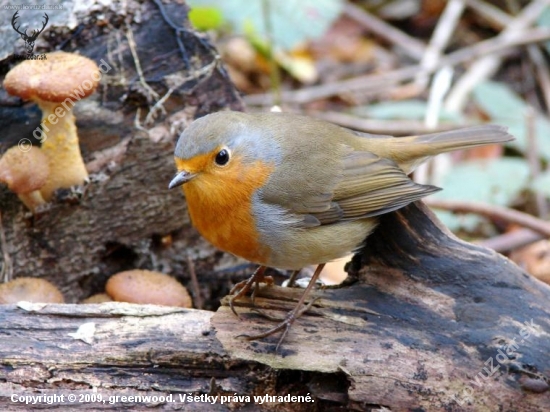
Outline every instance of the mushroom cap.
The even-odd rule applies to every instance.
[[[97,304],[109,302],[112,302],[113,300],[110,296],[105,293],[99,293],[91,296],[81,301],[82,304]]]
[[[9,94],[18,96],[25,100],[32,100],[37,98],[46,101],[59,103],[72,96],[77,101],[88,96],[94,92],[99,82],[100,74],[97,64],[89,58],[72,53],[58,51],[52,53],[48,53],[45,60],[25,60],[8,72],[4,80],[4,87]]]
[[[48,159],[38,147],[31,147],[29,151],[24,151],[18,146],[14,146],[5,152],[5,153],[0,159],[0,181],[5,182],[10,190],[18,194],[29,193],[40,188],[45,184],[49,174],[49,166]]]
[[[16,303],[20,301],[27,301],[37,303],[64,303],[64,298],[60,291],[51,283],[43,279],[27,277],[21,277],[0,285],[0,304]]]
[[[162,273],[145,270],[139,270],[135,269],[118,273],[112,276],[108,281],[105,288],[107,294],[111,296],[115,301],[134,303],[186,307],[188,308],[192,306],[192,302],[188,292],[177,280],[172,277]]]

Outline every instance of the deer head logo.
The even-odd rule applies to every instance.
[[[33,30],[31,36],[27,35],[26,30],[23,32],[19,31],[20,25],[16,27],[17,20],[19,16],[18,17],[18,11],[12,16],[12,26],[16,32],[20,34],[22,39],[25,41],[25,46],[27,57],[32,57],[34,48],[35,41],[40,33],[43,31],[48,22],[49,18],[45,12],[44,17],[43,27],[39,30]]]

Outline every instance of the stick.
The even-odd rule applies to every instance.
[[[504,12],[500,9],[493,5],[479,0],[463,0],[467,6],[476,12],[488,22],[491,26],[493,28],[497,30],[501,30],[505,28],[514,18]]]
[[[10,256],[9,256],[7,244],[3,226],[2,222],[1,211],[0,212],[0,246],[2,253],[3,259],[3,263],[0,272],[0,278],[1,282],[7,282],[11,280],[13,273],[13,267]]]
[[[488,239],[480,241],[474,243],[484,247],[492,249],[500,253],[508,252],[528,245],[545,238],[545,236],[529,229],[520,229]]]
[[[417,61],[422,59],[425,54],[426,48],[425,44],[417,39],[408,35],[382,20],[355,5],[347,2],[344,6],[344,13],[350,18],[361,24],[365,29],[394,44],[400,48],[407,55]]]
[[[535,66],[539,82],[546,106],[548,112],[550,109],[550,72],[542,51],[540,49],[537,45],[529,45],[527,49],[530,59]]]
[[[493,220],[501,219],[510,223],[514,223],[523,226],[547,237],[550,237],[550,223],[546,221],[522,212],[505,207],[473,202],[426,199],[425,202],[429,207],[446,210],[457,213],[473,213],[481,215]]]
[[[407,120],[391,120],[369,119],[335,111],[307,111],[308,115],[322,119],[355,130],[370,133],[394,135],[405,135],[431,133],[433,132],[450,130],[459,126],[455,124],[439,124],[436,128],[427,127],[423,121]],[[469,124],[460,124],[462,128]]]
[[[416,77],[415,82],[420,89],[424,89],[428,83],[428,74],[433,67],[437,65],[442,53],[446,47],[450,39],[452,34],[455,30],[465,6],[463,0],[450,0],[444,10],[439,20],[421,61],[420,65],[424,70]]]
[[[473,64],[469,69],[455,85],[449,94],[445,105],[446,109],[452,112],[460,112],[463,108],[467,100],[469,93],[480,83],[493,75],[500,66],[502,61],[502,57],[493,54],[482,58]],[[528,28],[538,17],[548,5],[548,0],[537,0],[527,5],[518,16],[509,23],[502,33],[494,39],[504,42],[508,42],[523,37]]]
[[[412,79],[423,69],[419,64],[394,70],[386,73],[365,75],[342,81],[305,88],[295,91],[287,91],[282,93],[283,102],[290,103],[302,104],[347,92],[376,93],[390,88],[401,82]],[[447,65],[453,66],[473,60],[478,57],[490,54],[501,54],[507,52],[512,48],[528,44],[546,41],[550,39],[550,29],[542,28],[537,28],[524,32],[520,38],[504,39],[496,38],[483,41],[444,56],[432,69],[425,71],[431,73]],[[273,97],[269,94],[258,94],[243,97],[247,105],[270,105]]]
[[[191,257],[188,255],[186,259],[191,279],[191,282],[193,289],[195,297],[195,305],[197,309],[203,309],[203,301],[198,280],[195,269],[194,263]]]
[[[525,116],[526,124],[527,157],[527,159],[530,171],[530,176],[532,180],[536,179],[540,174],[541,168],[538,152],[539,154],[536,130],[536,114],[533,108],[529,107],[529,108]],[[537,212],[539,217],[544,218],[548,215],[548,209],[545,197],[540,192],[534,192]]]

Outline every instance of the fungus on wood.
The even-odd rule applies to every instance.
[[[70,189],[53,192],[51,184],[44,193],[49,203],[32,216],[20,206],[20,202],[4,185],[0,185],[0,207],[6,243],[3,253],[8,254],[13,264],[13,277],[29,276],[46,278],[59,286],[68,302],[77,302],[103,290],[106,280],[111,274],[135,268],[165,271],[184,283],[191,284],[187,260],[191,258],[208,282],[202,291],[208,308],[218,307],[219,298],[213,294],[221,288],[228,290],[236,277],[216,272],[213,267],[222,259],[221,254],[201,239],[191,227],[181,193],[169,192],[167,185],[174,173],[173,158],[174,142],[185,125],[201,114],[223,109],[241,110],[243,105],[210,43],[187,26],[187,6],[181,2],[130,1],[126,3],[96,2],[89,8],[79,8],[77,3],[66,4],[63,9],[50,13],[50,23],[41,35],[35,51],[39,54],[61,49],[72,53],[56,52],[47,55],[48,59],[20,62],[6,58],[0,62],[0,74],[15,70],[6,82],[25,99],[36,98],[37,89],[23,91],[23,83],[14,82],[14,73],[27,63],[39,71],[31,79],[47,81],[44,75],[62,67],[55,59],[59,58],[68,64],[67,70],[80,73],[80,77],[68,75],[49,79],[51,89],[42,84],[39,100],[54,98],[57,102],[43,103],[46,123],[50,117],[56,124],[45,123],[49,130],[41,151],[65,132],[54,133],[55,126],[61,126],[76,136],[75,126],[64,123],[72,117],[72,113],[56,111],[69,93],[96,90],[92,80],[98,77],[95,63],[101,68],[101,79],[96,91],[85,99],[72,99],[76,119],[79,143],[71,146],[71,152],[81,151],[91,181],[76,191]],[[24,138],[39,146],[41,118],[37,106],[5,94],[10,103],[2,107],[0,149],[1,154]],[[0,10],[7,32],[13,32],[10,22],[13,11]],[[82,183],[86,171],[81,160],[74,167],[84,173],[64,186]],[[56,154],[52,161],[64,177],[70,167],[61,165],[60,156]],[[159,240],[171,236],[172,242],[167,247]],[[76,82],[70,84],[64,82],[69,76]],[[80,63],[89,68],[86,74],[81,68]],[[227,256],[225,262],[237,262]],[[75,61],[73,52],[81,56]],[[14,53],[10,42],[9,53]]]
[[[318,290],[316,305],[293,325],[279,353],[273,352],[278,336],[247,343],[236,336],[264,331],[272,325],[252,310],[246,298],[238,309],[244,320],[237,319],[225,304],[216,312],[114,302],[85,305],[0,305],[0,394],[29,395],[169,395],[205,394],[218,395],[312,395],[317,409],[366,410],[378,409],[409,410],[549,410],[548,381],[550,369],[548,329],[550,288],[529,276],[499,254],[459,241],[441,228],[421,206],[414,205],[381,218],[381,224],[348,268],[354,280],[346,288]],[[95,162],[97,175],[76,204],[54,200],[52,209],[30,220],[14,197],[0,187],[2,219],[15,274],[48,278],[60,286],[67,300],[73,302],[102,289],[108,275],[137,266],[165,265],[171,275],[187,273],[189,250],[199,250],[196,270],[207,287],[227,290],[234,279],[213,270],[221,256],[202,242],[185,220],[186,210],[180,194],[165,190],[173,171],[172,152],[177,133],[191,118],[223,108],[243,108],[236,91],[202,38],[188,29],[175,30],[163,17],[185,24],[187,8],[177,2],[127,2],[110,7],[107,1],[78,13],[66,4],[62,12],[67,23],[78,20],[82,25],[45,36],[51,51],[62,45],[98,62],[103,58],[113,67],[97,93],[75,107],[79,120],[79,132],[84,161]],[[302,291],[272,286],[263,288],[255,300],[258,308],[280,317],[293,307]],[[232,401],[223,405],[168,403],[125,403],[123,407],[196,410],[253,409],[257,406]],[[144,83],[164,98],[176,78],[184,82],[164,100],[165,116],[145,116],[156,103]],[[264,403],[264,410],[311,411],[312,403]],[[33,109],[23,105],[9,107],[11,119],[40,121]],[[91,344],[74,337],[82,323],[95,323]],[[17,127],[0,142],[12,146],[22,137]],[[2,411],[19,410],[21,406],[2,396],[0,404]],[[156,236],[173,236],[170,247],[156,245]],[[120,410],[121,403],[101,403],[101,410]],[[131,48],[137,53],[145,78],[140,78]]]
[[[3,313],[18,325],[18,335],[8,334],[0,342],[0,353],[5,354],[0,370],[8,380],[0,388],[31,376],[43,367],[48,376],[40,379],[40,393],[74,393],[87,383],[105,395],[115,395],[122,390],[132,394],[183,394],[188,393],[203,394],[278,395],[311,395],[320,409],[370,410],[383,407],[392,410],[428,410],[471,411],[503,409],[542,411],[549,409],[548,378],[550,368],[549,311],[550,287],[527,274],[505,258],[491,251],[458,240],[439,224],[422,204],[415,204],[383,217],[380,225],[348,268],[355,281],[342,288],[318,290],[314,295],[319,298],[312,310],[296,321],[278,353],[274,351],[278,336],[248,343],[236,336],[264,331],[271,326],[270,322],[253,311],[250,300],[244,300],[237,309],[244,320],[237,319],[227,306],[228,298],[216,313],[195,310],[115,303],[71,306],[51,305],[27,312],[12,305]],[[279,317],[291,309],[300,296],[301,290],[271,286],[262,288],[255,302],[257,308]],[[65,332],[86,322],[96,322],[96,333],[92,345],[70,339]],[[264,410],[311,410],[311,404],[284,403],[263,405]],[[23,351],[15,349],[21,340],[48,342],[46,351],[30,344]],[[245,408],[248,404],[231,402],[217,407],[221,410]],[[61,379],[67,384],[61,389],[55,384]],[[19,385],[17,394],[27,390],[24,385]]]
[[[15,193],[28,209],[33,212],[39,207],[46,203],[40,191],[47,181],[50,171],[47,158],[39,148],[33,146],[21,148],[17,146],[11,148],[4,153],[0,159],[0,182],[7,184],[8,188]]]
[[[48,159],[49,163],[49,175],[47,181],[40,189],[41,196],[47,201],[51,200],[55,190],[83,184],[88,178],[88,173],[81,155],[73,110],[75,103],[82,99],[86,98],[96,90],[101,77],[99,69],[95,62],[85,57],[72,53],[59,52],[47,53],[44,60],[25,60],[7,73],[3,83],[4,87],[8,93],[20,97],[24,100],[31,100],[38,104],[42,112],[42,120],[38,135],[42,144],[41,149]]]

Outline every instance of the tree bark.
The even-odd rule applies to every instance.
[[[158,409],[257,410],[261,405],[252,396],[311,396],[315,402],[262,403],[261,410],[378,410],[383,407],[397,411],[439,410],[454,411],[548,411],[548,372],[550,368],[548,329],[550,287],[530,276],[499,254],[458,240],[446,231],[420,203],[382,217],[380,225],[348,267],[353,282],[342,288],[317,290],[314,307],[295,322],[278,352],[273,352],[279,336],[248,342],[238,335],[263,332],[273,324],[252,310],[250,298],[241,300],[237,309],[243,320],[234,317],[227,305],[228,297],[216,313],[202,311],[111,303],[99,305],[47,305],[23,309],[14,305],[0,308],[2,362],[0,366],[0,394],[51,394],[100,393],[104,399],[117,395],[173,395],[177,401],[154,404]],[[280,318],[293,306],[301,294],[301,290],[264,285],[255,300],[255,307]],[[179,401],[179,394],[230,396],[225,404],[188,403]],[[70,337],[83,323],[96,323],[94,338],[89,344]],[[86,404],[86,408],[118,409],[122,404]],[[147,405],[138,402],[125,404],[135,410],[145,409]],[[11,410],[17,407],[6,398],[1,410]]]
[[[226,294],[232,282],[229,276],[216,270],[222,261],[222,255],[199,237],[190,225],[181,190],[168,191],[167,185],[175,172],[173,151],[176,140],[188,122],[204,114],[226,108],[242,111],[241,100],[211,44],[190,28],[187,18],[188,8],[185,4],[130,0],[123,3],[90,2],[88,9],[78,8],[76,2],[66,2],[61,10],[47,10],[51,21],[37,41],[36,53],[58,49],[78,52],[101,64],[104,71],[98,91],[88,99],[77,102],[75,109],[80,142],[91,180],[78,194],[66,189],[44,211],[32,217],[14,194],[0,186],[0,207],[6,244],[0,259],[7,253],[13,264],[12,277],[30,276],[47,278],[60,288],[68,302],[78,301],[102,290],[107,278],[118,271],[137,268],[157,270],[176,276],[186,285],[191,285],[188,258],[192,260],[197,272],[217,286],[214,290],[205,283],[201,291],[209,309],[217,308],[219,289]],[[3,95],[10,105],[4,108],[0,118],[6,131],[0,143],[0,152],[26,138],[37,144],[32,132],[40,123],[40,114],[36,105]],[[16,34],[10,25],[12,10],[1,9],[6,32]],[[9,58],[1,62],[1,74],[16,63]],[[238,263],[234,258],[224,256],[223,267]],[[33,13],[20,11],[20,19],[32,21]],[[38,22],[45,11],[37,10]]]
[[[295,322],[277,354],[274,350],[278,335],[250,343],[238,335],[262,333],[273,324],[253,311],[249,297],[237,302],[241,320],[231,314],[225,297],[217,312],[112,303],[97,305],[0,305],[0,409],[4,411],[48,408],[47,400],[60,408],[90,410],[249,410],[308,411],[312,410],[475,411],[549,411],[548,380],[550,372],[549,307],[550,288],[496,253],[455,239],[420,203],[381,217],[379,227],[348,266],[350,277],[345,288],[317,290],[311,298],[318,297],[311,310]],[[70,303],[101,290],[108,275],[133,267],[159,269],[189,283],[188,257],[194,262],[209,308],[217,306],[216,297],[225,295],[234,279],[215,268],[237,262],[208,246],[190,227],[181,193],[165,190],[173,173],[172,150],[179,133],[192,118],[224,108],[243,109],[240,100],[210,45],[188,28],[184,4],[128,0],[122,6],[93,1],[85,12],[68,3],[60,14],[50,13],[51,26],[41,35],[36,52],[55,49],[76,50],[98,62],[105,60],[112,69],[104,75],[99,92],[78,104],[75,109],[84,155],[93,177],[80,196],[66,190],[41,214],[31,217],[13,194],[1,188],[0,203],[7,252],[14,265],[13,276],[45,277],[59,286]],[[23,137],[30,138],[41,117],[35,107],[4,96],[2,151]],[[283,318],[299,298],[301,290],[268,286],[259,289],[254,306],[272,315]],[[43,399],[34,405],[22,405],[19,396],[64,395],[64,399]],[[187,401],[188,394],[218,396],[215,404]],[[253,396],[302,396],[303,403],[263,398],[264,403]],[[109,397],[133,395],[174,396],[140,401]],[[1,74],[12,64],[3,59]],[[174,29],[174,22],[183,24],[185,29]],[[1,10],[4,22],[12,19]]]

